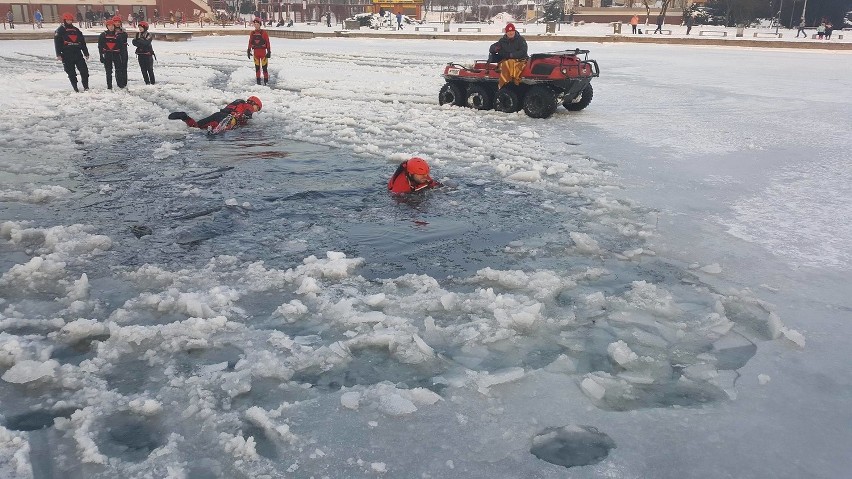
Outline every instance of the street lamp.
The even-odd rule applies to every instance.
[[[783,8],[783,0],[781,0],[780,3],[778,12],[777,16],[776,27],[776,32],[774,33],[778,34],[779,33],[780,23],[780,18],[781,12]]]

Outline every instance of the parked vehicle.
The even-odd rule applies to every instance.
[[[499,65],[478,59],[471,68],[455,63],[447,63],[443,75],[446,81],[439,94],[439,105],[449,104],[483,110],[493,109],[509,113],[516,112],[523,108],[526,114],[534,118],[546,118],[552,115],[560,103],[569,111],[578,111],[587,107],[593,98],[592,78],[600,76],[597,61],[588,59],[588,50],[575,49],[558,52],[532,54],[522,72],[520,85],[509,84],[498,90]]]

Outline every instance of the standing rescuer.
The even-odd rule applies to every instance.
[[[139,31],[132,42],[136,49],[136,53],[141,71],[145,84],[155,84],[155,78],[153,68],[153,63],[156,56],[152,46],[153,36],[149,31],[149,24],[145,21],[140,21],[138,24]]]
[[[63,13],[62,18],[63,22],[61,26],[57,28],[54,37],[54,41],[57,60],[62,61],[64,69],[68,76],[74,90],[79,92],[77,80],[77,70],[79,70],[81,82],[84,90],[89,90],[89,74],[87,64],[85,60],[89,58],[89,54],[84,37],[81,31],[73,25],[74,17],[71,13]]]
[[[443,186],[439,183],[430,177],[430,168],[426,161],[418,157],[414,157],[401,163],[388,182],[388,189],[390,193],[399,194],[412,193],[428,189]]]
[[[112,79],[115,70],[115,77],[118,88],[124,88],[127,83],[127,75],[126,66],[122,67],[124,60],[124,51],[127,45],[122,43],[113,20],[108,20],[105,22],[106,30],[100,34],[98,42],[101,63],[104,65],[106,76],[107,88],[111,90],[113,86]]]
[[[253,58],[256,71],[256,81],[257,85],[261,85],[261,68],[263,74],[262,81],[265,86],[268,82],[269,78],[268,67],[268,60],[271,56],[271,45],[267,32],[261,28],[263,22],[258,17],[253,20],[254,29],[250,34],[249,42],[247,52],[248,58]]]

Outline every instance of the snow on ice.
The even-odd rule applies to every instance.
[[[755,392],[736,380],[753,359],[766,368],[764,349],[780,364],[805,346],[805,335],[786,323],[776,305],[729,277],[738,265],[691,250],[691,242],[668,248],[657,226],[661,214],[629,196],[619,170],[607,157],[620,155],[616,147],[596,147],[593,137],[663,147],[681,154],[727,154],[755,141],[750,133],[783,126],[760,116],[757,127],[719,113],[733,137],[722,145],[696,125],[695,114],[674,109],[659,128],[639,127],[617,92],[636,79],[631,46],[599,46],[603,56],[633,65],[616,70],[582,116],[561,111],[548,120],[436,105],[442,63],[480,58],[489,42],[378,42],[371,40],[281,40],[289,54],[272,59],[273,89],[254,88],[252,70],[235,54],[243,38],[217,37],[162,45],[156,90],[132,82],[127,92],[105,92],[94,67],[91,92],[70,97],[59,67],[29,61],[44,43],[15,41],[0,46],[0,62],[8,72],[2,105],[17,122],[4,132],[0,192],[0,267],[0,476],[34,477],[47,460],[55,478],[73,470],[90,477],[529,477],[558,477],[569,466],[583,476],[679,476],[678,464],[642,469],[656,445],[637,435],[654,433],[661,443],[689,444],[691,437],[651,431],[660,420],[686,423],[720,415],[742,420],[755,405],[716,407]],[[234,137],[250,144],[289,143],[286,154],[246,158],[220,138],[209,140],[164,117],[175,110],[204,114],[247,94],[262,95],[265,109]],[[383,194],[385,178],[401,160],[423,155],[439,174],[458,181],[419,203],[396,203]],[[748,238],[773,245],[771,205],[754,198],[742,200],[720,226],[747,230],[749,204],[759,204],[759,228]],[[653,77],[629,95],[683,103],[689,81],[675,74],[668,82]],[[665,53],[688,70],[694,54],[713,63],[715,50],[664,48]],[[830,243],[829,265],[847,265],[841,239]],[[756,377],[768,389],[782,382],[776,369]],[[101,108],[106,101],[127,120],[118,126]],[[765,95],[764,84],[745,82],[748,95]],[[279,184],[269,178],[282,169],[299,168]],[[148,235],[131,234],[144,220],[154,226]],[[324,191],[338,177],[352,189]],[[689,148],[677,132],[692,124]],[[767,148],[782,135],[774,132],[757,146]],[[419,249],[438,242],[445,256]],[[39,418],[39,428],[24,427],[21,418]],[[35,160],[28,153],[35,140],[42,146]],[[446,275],[417,269],[420,260]],[[736,52],[738,58],[755,59],[761,52]],[[220,152],[203,159],[195,151]],[[65,118],[86,119],[69,127]],[[36,95],[43,101],[13,100]]]

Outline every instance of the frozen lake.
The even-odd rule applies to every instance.
[[[0,44],[4,109],[17,121],[0,136],[0,474],[5,477],[317,477],[661,477],[840,477],[849,467],[851,382],[846,371],[852,302],[848,285],[852,268],[851,114],[852,68],[845,53],[649,45],[531,44],[531,52],[588,47],[602,68],[591,107],[577,114],[561,109],[549,120],[436,105],[442,64],[483,58],[487,42],[352,40],[274,41],[270,88],[255,87],[241,38],[209,38],[158,46],[157,86],[145,87],[132,64],[128,91],[107,92],[98,63],[92,61],[92,91],[75,95],[45,42],[7,41]],[[261,97],[265,108],[245,127],[211,139],[165,117],[178,109],[199,117],[250,93]],[[447,187],[399,202],[385,193],[385,183],[400,160],[424,156]]]

